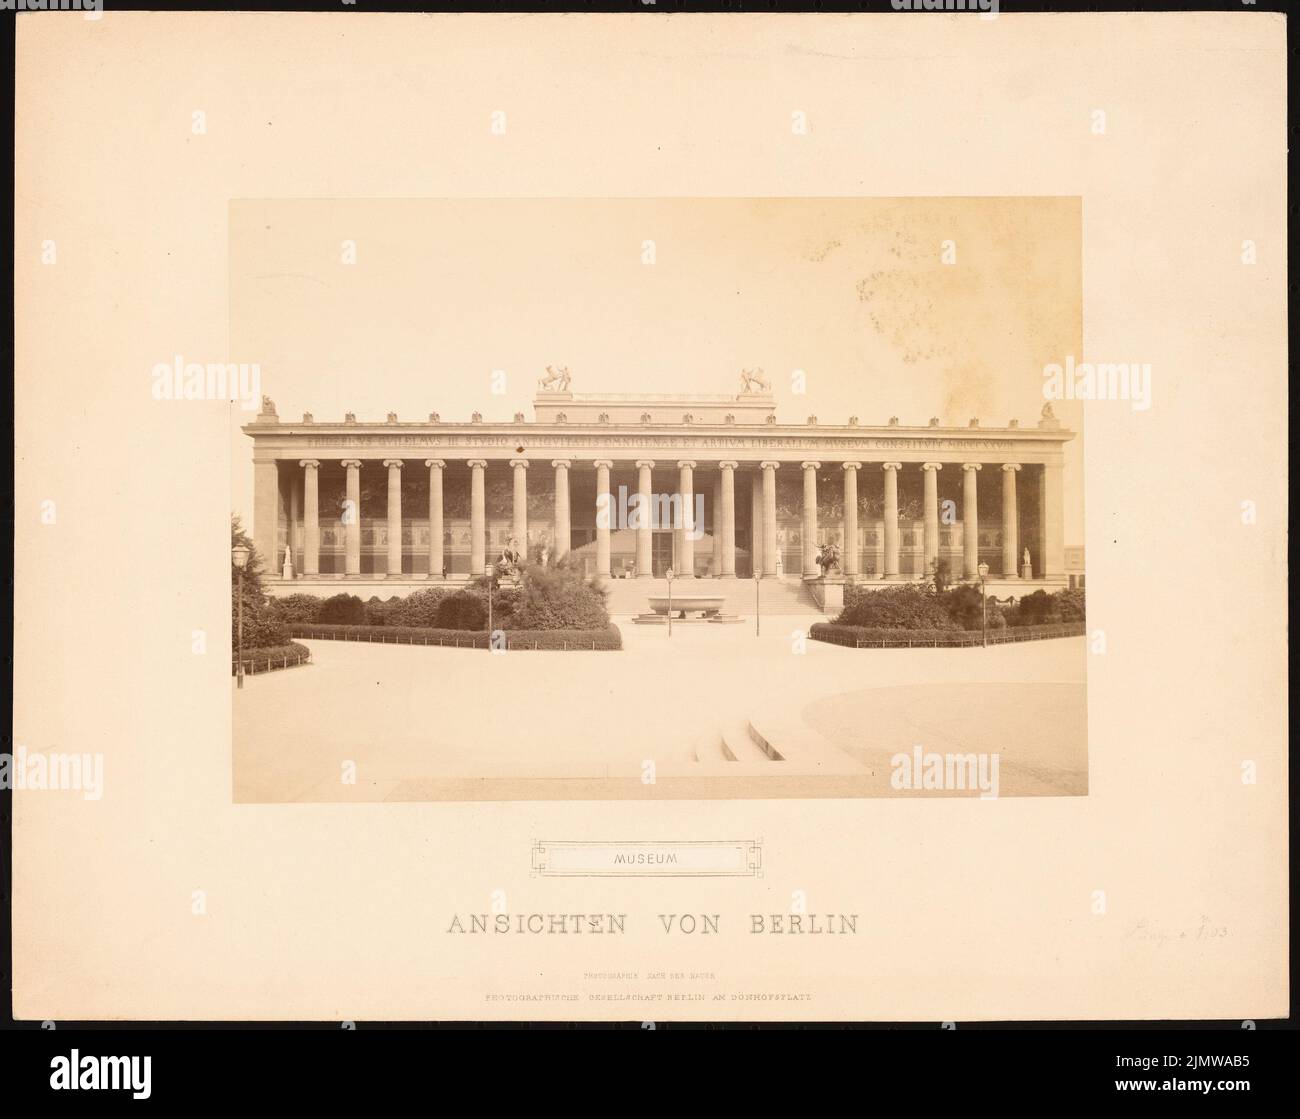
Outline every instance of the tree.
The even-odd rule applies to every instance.
[[[289,639],[284,619],[274,601],[265,594],[262,583],[263,559],[243,529],[238,515],[231,514],[231,548],[241,545],[249,549],[248,559],[243,571],[243,649],[263,648],[286,644]],[[231,559],[231,590],[232,654],[238,643],[239,571]]]

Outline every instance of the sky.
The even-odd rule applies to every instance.
[[[960,427],[976,416],[987,426],[1036,423],[1043,401],[1043,365],[1082,355],[1081,207],[1078,198],[537,198],[465,199],[233,200],[229,207],[231,360],[259,363],[263,388],[284,418],[341,419],[348,410],[365,420],[423,420],[434,410],[445,420],[509,420],[517,410],[531,417],[536,381],[548,363],[570,368],[573,392],[734,393],[741,368],[762,367],[773,383],[779,420],[800,424],[813,413],[820,421],[925,424],[932,415]],[[232,507],[248,519],[252,493],[251,441],[237,429],[252,416],[234,408],[231,423],[234,469]],[[1066,543],[1082,542],[1082,435],[1065,448]],[[1060,401],[1053,406],[1064,425],[1081,432],[1082,405]]]

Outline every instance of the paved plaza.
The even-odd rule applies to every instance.
[[[1079,795],[1087,792],[1084,637],[989,648],[852,650],[799,638],[807,618],[765,618],[763,636],[755,636],[752,618],[736,626],[675,625],[670,639],[664,627],[638,627],[618,618],[626,647],[618,652],[507,652],[309,640],[313,664],[249,678],[234,698],[234,799],[238,802],[312,802],[469,799],[555,799],[764,796],[903,795],[889,789],[888,757],[900,751],[999,752],[1002,795]],[[718,737],[751,720],[787,759],[773,763],[747,741],[752,756],[723,757]],[[658,779],[652,786],[641,781],[645,761],[654,761]],[[355,767],[355,784],[342,780]]]

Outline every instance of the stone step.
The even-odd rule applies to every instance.
[[[759,744],[752,735],[748,720],[726,726],[721,735],[721,749],[730,760],[738,762],[769,762],[781,759],[779,754],[774,757]]]
[[[696,739],[694,755],[696,762],[709,764],[725,762],[729,760],[724,752],[721,736],[716,733],[703,733]]]

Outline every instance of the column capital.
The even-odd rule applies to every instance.
[[[780,468],[780,461],[765,460],[760,463],[760,467],[764,470],[770,469],[774,471]]]
[[[593,462],[593,466],[597,468],[603,467],[607,469],[613,469],[613,461],[608,459],[598,459]]]
[[[383,461],[383,466],[387,468],[391,468],[395,467],[400,469],[403,465],[403,460],[397,459],[387,459]]]
[[[640,459],[635,461],[635,465],[638,469],[645,468],[653,469],[656,464],[654,460]]]
[[[801,463],[801,468],[805,470],[819,470],[822,464],[817,461],[805,461]]]
[[[304,468],[310,468],[314,469],[320,466],[320,460],[310,459],[299,460],[298,466]]]
[[[527,469],[529,465],[529,460],[518,458],[509,460],[509,465],[513,468],[517,468],[521,467]]]
[[[480,459],[471,459],[466,461],[467,466],[474,468],[486,469],[487,464],[486,460]]]
[[[982,468],[982,464],[978,463],[963,463],[961,468],[965,471],[978,471]]]
[[[558,469],[562,468],[566,469],[570,468],[572,464],[572,460],[568,459],[556,459],[551,462],[551,467]]]
[[[857,461],[843,462],[841,466],[843,470],[858,470],[862,468],[862,463]]]
[[[943,464],[935,462],[926,462],[921,464],[924,471],[938,471],[943,468]]]
[[[1005,472],[1012,472],[1022,470],[1021,464],[1017,463],[1007,463],[1002,465],[1001,469]]]
[[[341,465],[346,468],[351,468],[360,469],[363,464],[361,460],[357,459],[345,459],[341,461]]]
[[[885,462],[881,464],[882,470],[887,471],[893,470],[896,471],[901,469],[902,465],[900,462]]]
[[[687,459],[688,460],[680,460],[676,463],[679,469],[686,469],[684,468],[694,469],[697,465],[696,461]]]
[[[719,468],[725,470],[734,470],[738,468],[738,462],[734,460],[723,460],[718,463]]]
[[[425,466],[430,468],[443,469],[446,465],[444,460],[438,459],[426,459],[424,463]]]

